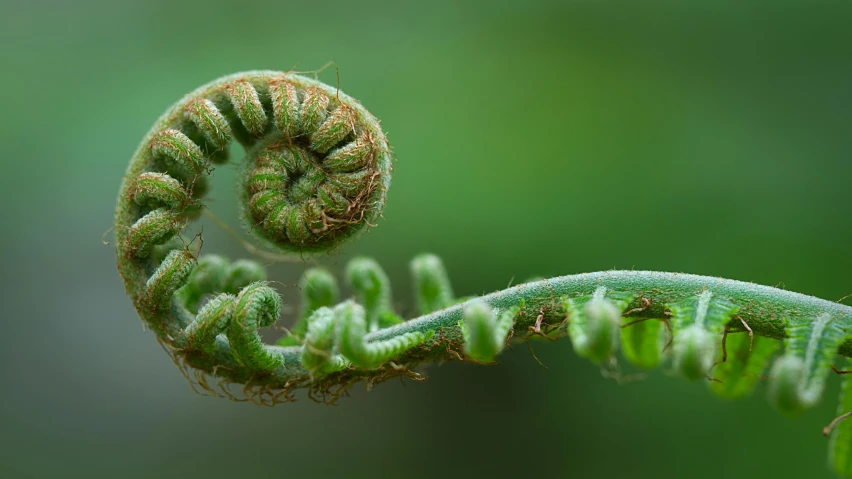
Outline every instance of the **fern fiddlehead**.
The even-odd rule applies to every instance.
[[[182,230],[203,211],[209,174],[228,158],[229,144],[235,140],[247,148],[239,185],[243,216],[261,242],[285,252],[305,255],[327,252],[362,232],[378,218],[390,183],[391,153],[378,121],[354,99],[318,81],[288,73],[257,71],[228,76],[197,89],[172,106],[154,125],[132,158],[119,193],[115,217],[118,269],[139,315],[182,367],[196,370],[195,381],[214,394],[205,376],[218,376],[227,396],[227,383],[244,384],[248,398],[267,404],[292,399],[291,392],[300,387],[333,399],[359,379],[371,384],[399,375],[419,378],[410,367],[433,360],[493,361],[512,336],[569,337],[579,355],[602,365],[615,361],[619,348],[636,367],[651,368],[667,360],[688,380],[706,378],[714,391],[725,397],[748,395],[783,339],[785,351],[770,369],[770,399],[782,412],[795,413],[818,402],[835,354],[852,356],[852,307],[765,286],[718,278],[644,271],[612,271],[559,277],[530,282],[466,301],[456,301],[444,266],[435,255],[418,255],[411,265],[420,317],[405,321],[393,311],[390,282],[376,261],[358,257],[347,266],[345,278],[356,298],[342,302],[336,278],[321,268],[308,269],[300,282],[303,300],[297,321],[276,345],[264,345],[256,329],[276,323],[282,306],[261,265],[247,260],[231,262],[217,255],[199,256],[183,243]],[[832,434],[832,462],[840,472],[850,473],[850,421],[839,425]],[[850,407],[845,395],[840,408]]]
[[[264,346],[255,330],[277,322],[281,301],[274,289],[265,284],[263,268],[251,261],[234,262],[229,268],[222,257],[207,255],[199,258],[173,240],[201,212],[209,174],[217,164],[227,161],[230,141],[239,141],[247,150],[239,185],[243,215],[261,241],[284,251],[308,254],[327,251],[364,230],[379,216],[390,181],[391,155],[378,121],[355,100],[320,82],[297,75],[263,71],[232,75],[203,86],[170,108],[153,127],[132,158],[119,195],[115,221],[119,270],[128,292],[146,325],[188,365],[210,373],[215,369],[228,380],[244,383],[251,379],[275,389],[294,379],[290,373],[279,375],[272,372],[287,362],[280,348]],[[301,324],[294,328],[293,347],[305,332],[307,317],[317,308],[337,303],[336,281],[316,270],[304,280],[307,300]],[[375,315],[388,318],[388,308],[381,303]],[[217,295],[198,309],[205,296]]]

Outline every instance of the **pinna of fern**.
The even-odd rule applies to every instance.
[[[243,218],[263,246],[303,256],[324,254],[364,232],[380,215],[390,183],[393,156],[379,122],[353,98],[314,79],[290,73],[257,70],[224,77],[194,91],[168,109],[142,141],[132,159],[120,189],[115,217],[118,268],[128,293],[145,325],[152,330],[193,384],[210,393],[269,405],[294,400],[294,390],[305,388],[311,398],[333,401],[357,381],[371,386],[394,376],[421,377],[413,368],[423,362],[458,360],[492,364],[512,338],[569,338],[577,354],[606,369],[621,358],[643,370],[665,364],[690,381],[705,381],[714,392],[730,399],[750,394],[767,368],[769,401],[784,414],[797,414],[819,402],[837,354],[852,356],[852,307],[753,283],[684,274],[641,271],[609,271],[536,280],[470,299],[456,299],[445,267],[437,255],[419,255],[411,263],[418,317],[406,321],[395,311],[390,281],[376,260],[356,257],[345,268],[344,279],[352,298],[343,297],[335,276],[323,268],[308,268],[299,283],[302,299],[296,320],[276,345],[264,344],[257,330],[278,323],[282,300],[260,263],[200,253],[183,235],[186,225],[203,213],[210,173],[229,158],[229,145],[235,140],[246,148],[239,184]],[[852,409],[852,387],[845,375],[838,419],[829,427],[832,466],[840,473],[852,476],[852,421],[842,421]],[[244,384],[242,399],[231,394],[229,384]]]

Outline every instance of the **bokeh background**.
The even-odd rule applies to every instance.
[[[319,78],[342,87],[381,119],[398,157],[384,221],[359,241],[319,261],[337,271],[354,253],[379,257],[393,281],[400,312],[412,313],[407,261],[422,250],[442,254],[459,296],[489,292],[534,275],[551,276],[616,268],[682,271],[775,285],[834,300],[852,292],[852,189],[852,122],[852,4],[843,1],[699,2],[649,1],[331,2],[3,1],[0,16],[2,204],[0,302],[0,478],[290,477],[587,477],[591,478],[830,477],[821,427],[834,416],[838,380],[834,376],[821,406],[796,419],[786,419],[768,406],[763,387],[747,400],[729,403],[713,396],[704,384],[690,384],[659,369],[642,381],[619,386],[572,352],[569,341],[533,344],[543,369],[523,344],[500,356],[501,366],[431,365],[427,383],[387,383],[368,392],[359,387],[332,408],[307,401],[266,408],[195,395],[150,333],[145,334],[116,273],[110,226],[119,181],[138,142],[161,112],[185,93],[223,74],[250,69],[315,70],[334,60]],[[217,169],[209,208],[235,225],[234,165]],[[247,257],[237,241],[205,222],[205,251]],[[292,285],[305,264],[271,265],[271,277]],[[296,289],[281,288],[291,305]]]

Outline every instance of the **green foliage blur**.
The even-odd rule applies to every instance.
[[[332,2],[0,1],[0,84],[4,106],[0,121],[2,232],[0,376],[0,478],[294,477],[319,478],[583,477],[592,478],[830,477],[821,427],[834,416],[838,380],[833,375],[821,406],[793,420],[770,409],[763,386],[748,400],[729,403],[714,396],[705,383],[689,383],[657,369],[641,381],[620,385],[574,354],[568,341],[532,343],[542,368],[522,343],[499,357],[501,366],[430,365],[426,383],[387,383],[367,392],[359,385],[333,408],[306,399],[270,409],[195,395],[150,332],[146,335],[116,273],[110,226],[119,182],[135,147],[157,117],[185,93],[224,74],[251,69],[316,70],[333,60],[318,76],[357,98],[382,121],[398,159],[383,221],[359,241],[320,261],[338,273],[354,253],[376,256],[392,278],[399,313],[414,314],[407,261],[424,250],[443,256],[459,297],[492,291],[536,275],[551,276],[617,268],[691,272],[775,285],[833,300],[852,292],[852,188],[852,27],[852,3],[839,1],[695,2],[651,1]],[[209,205],[214,214],[236,226],[235,165],[218,168]],[[205,251],[247,258],[239,243],[210,221],[203,221]],[[272,265],[271,278],[293,286],[305,264]],[[286,326],[297,311],[295,287],[281,287],[290,308],[282,322]]]

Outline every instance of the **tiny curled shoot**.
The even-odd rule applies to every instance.
[[[392,295],[390,281],[381,266],[374,259],[361,257],[352,260],[348,263],[345,275],[349,284],[355,291],[358,302],[362,305],[366,312],[368,332],[373,332],[385,327],[402,322],[400,318],[392,310]]]
[[[334,317],[336,322],[338,347],[343,355],[359,368],[368,369],[373,369],[404,352],[434,337],[434,331],[430,330],[425,333],[417,332],[406,333],[384,341],[367,342],[364,337],[366,332],[365,308],[351,301],[347,301],[334,308]]]
[[[301,311],[296,322],[289,331],[289,335],[283,337],[276,343],[280,346],[297,346],[301,344],[309,326],[310,318],[314,312],[323,307],[330,307],[338,303],[340,298],[340,291],[336,278],[325,268],[316,267],[307,269],[302,275],[298,283],[301,296]]]
[[[415,257],[410,263],[410,267],[414,283],[415,296],[420,314],[425,315],[452,305],[455,301],[451,284],[443,263],[438,256],[431,254],[422,254]]]
[[[497,354],[504,349],[508,334],[514,323],[515,318],[520,311],[520,307],[513,307],[501,312],[496,311],[486,303],[479,300],[472,300],[467,303],[463,311],[463,318],[459,323],[464,343],[464,351],[467,356],[476,361],[483,362],[492,362]]]
[[[343,369],[349,366],[349,362],[339,355],[334,354],[333,350],[335,343],[335,313],[331,308],[323,306],[315,310],[308,320],[307,333],[300,351],[302,365],[308,370],[312,378],[320,377],[325,374]]]

